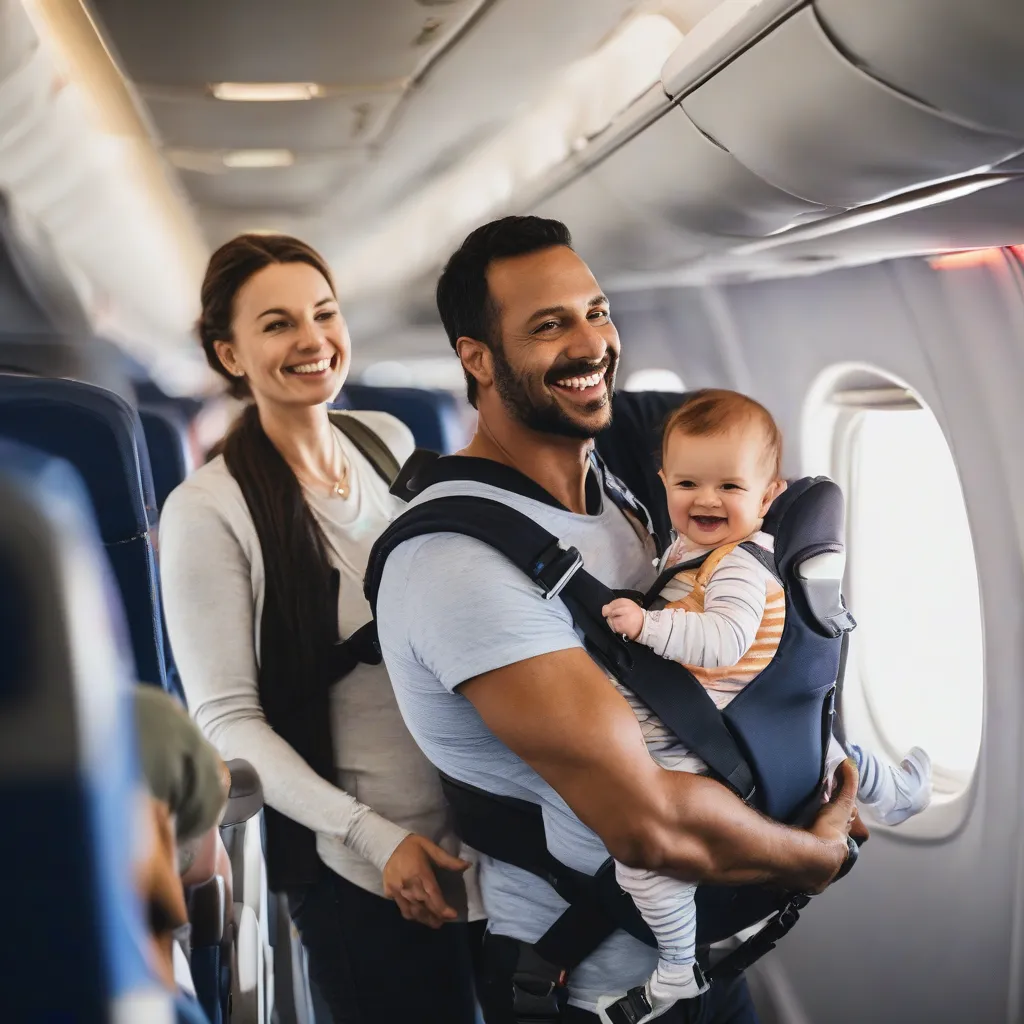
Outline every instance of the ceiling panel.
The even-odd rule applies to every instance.
[[[421,187],[502,127],[519,111],[542,98],[569,64],[594,51],[636,5],[635,0],[498,0],[486,7],[471,28],[449,50],[399,108],[384,145],[372,164],[340,195],[331,217],[352,238],[357,227],[370,226],[398,200]]]
[[[430,54],[446,43],[482,0],[458,0],[445,4],[406,0],[179,0],[157,4],[148,0],[91,0],[91,5],[107,34],[114,40],[119,58],[128,75],[141,84],[190,87],[212,82],[311,81],[347,86],[384,83],[409,77]]]
[[[378,136],[401,97],[401,92],[355,92],[302,102],[257,103],[253,102],[226,102],[199,96],[171,97],[159,94],[143,94],[161,139],[168,147],[200,149],[245,148],[285,148],[305,152],[325,152],[347,147],[368,145]]]
[[[200,206],[220,206],[237,209],[254,208],[286,210],[290,208],[303,209],[316,208],[325,202],[333,191],[341,186],[356,166],[356,161],[331,158],[305,158],[289,168],[237,169],[215,174],[184,170],[179,172],[186,187]]]

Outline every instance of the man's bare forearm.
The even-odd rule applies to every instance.
[[[808,832],[779,825],[748,807],[726,787],[706,777],[661,768],[649,756],[638,721],[626,702],[584,651],[573,649],[519,662],[467,682],[461,689],[493,732],[556,790],[580,820],[600,837],[613,857],[625,864],[670,874],[689,881],[735,885],[769,883],[792,889],[817,891],[825,886],[843,864],[856,777],[839,792]]]
[[[659,780],[665,792],[659,794],[652,830],[632,860],[644,862],[640,866],[695,882],[730,885],[767,883],[797,889],[824,883],[836,873],[846,857],[846,843],[838,832],[824,839],[811,832],[781,825],[751,809],[723,785],[705,777],[664,771]]]

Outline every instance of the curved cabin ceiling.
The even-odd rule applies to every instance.
[[[341,255],[398,203],[455,164],[541,94],[564,66],[594,50],[635,5],[631,0],[301,0],[178,0],[173,4],[140,3],[136,0],[90,0],[89,7],[123,70],[145,104],[166,157],[177,169],[211,245],[245,228],[290,230],[301,234],[334,258]],[[308,87],[308,100],[216,99],[216,84],[283,83]]]

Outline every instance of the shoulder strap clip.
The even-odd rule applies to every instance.
[[[545,600],[551,600],[557,597],[573,577],[583,566],[583,557],[574,546],[564,550],[555,540],[539,557],[535,563],[531,574],[532,578],[542,589]]]

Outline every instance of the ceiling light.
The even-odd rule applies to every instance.
[[[325,92],[324,87],[313,82],[253,83],[223,82],[209,85],[210,92],[215,98],[226,101],[249,102],[275,102],[308,100],[323,96]]]
[[[244,168],[278,168],[291,166],[295,162],[294,154],[289,149],[240,149],[227,152],[222,157],[225,166],[233,169]]]

